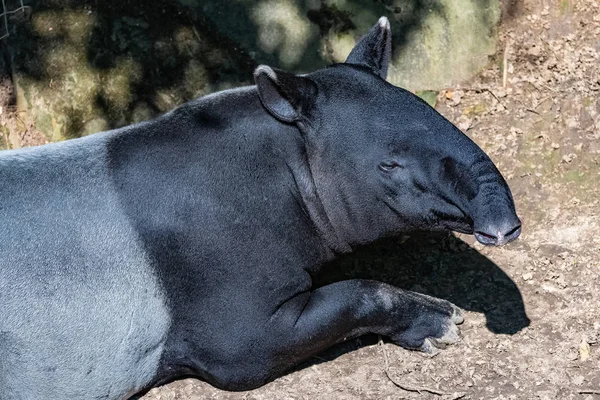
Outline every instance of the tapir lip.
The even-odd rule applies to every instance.
[[[477,241],[487,246],[502,246],[517,239],[520,235],[522,230],[520,221],[517,217],[512,223],[507,222],[502,223],[497,227],[488,226],[484,229],[479,228],[473,221],[473,217],[470,216],[457,206],[456,208],[462,212],[463,212],[464,220],[460,221],[446,221],[444,225],[448,229],[452,231],[468,234],[473,234]]]
[[[464,208],[449,199],[445,198],[445,205],[451,207],[443,212],[436,210],[431,211],[437,221],[440,221],[442,229],[468,234],[473,234],[474,230],[474,226],[473,219],[468,212],[466,212]]]
[[[521,233],[521,225],[519,221],[518,225],[514,226],[503,234],[501,230],[496,232],[498,233],[492,234],[482,231],[474,231],[474,235],[477,240],[481,243],[485,245],[492,246],[501,246],[506,244],[516,239]]]

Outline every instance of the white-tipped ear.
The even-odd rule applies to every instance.
[[[281,121],[290,123],[295,122],[303,118],[311,108],[317,93],[317,87],[315,83],[308,78],[295,75],[281,70],[277,70],[265,65],[261,65],[254,71],[254,76],[261,102],[268,112]]]
[[[270,77],[270,79],[276,80],[277,76],[275,72],[270,66],[266,65],[260,65],[255,69],[254,74],[255,78],[256,76],[261,74],[265,74]]]
[[[392,45],[391,40],[391,30],[388,18],[382,16],[366,35],[361,38],[348,57],[346,63],[362,65],[368,67],[375,73],[384,79],[386,79],[391,56]]]
[[[387,17],[383,16],[379,18],[378,23],[382,29],[385,29],[389,31],[391,30],[390,25],[389,19]]]

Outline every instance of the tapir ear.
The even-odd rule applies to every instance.
[[[295,122],[299,120],[309,112],[314,102],[317,92],[317,87],[315,83],[308,78],[272,68],[268,66],[262,65],[255,70],[254,75],[260,99],[264,107],[275,117],[284,122]]]
[[[386,79],[391,56],[391,50],[392,46],[391,39],[391,32],[389,20],[385,17],[381,17],[376,25],[363,37],[360,40],[348,56],[346,63],[362,65],[371,69],[382,78]]]

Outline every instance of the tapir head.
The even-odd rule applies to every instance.
[[[382,19],[360,40],[345,62],[304,76],[299,76],[262,66],[256,70],[255,75],[259,96],[265,109],[281,122],[298,126],[305,139],[312,188],[310,196],[322,211],[321,220],[330,227],[337,239],[349,245],[365,243],[377,238],[413,229],[445,229],[474,234],[479,242],[488,245],[501,245],[519,237],[521,226],[508,185],[489,157],[470,139],[420,98],[385,81],[391,53],[391,35],[388,19]]]

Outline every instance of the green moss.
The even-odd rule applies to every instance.
[[[35,121],[36,129],[37,129],[42,132],[52,132],[53,130],[53,126],[52,117],[49,113],[42,111],[36,115]]]
[[[481,115],[487,112],[487,106],[484,104],[479,103],[481,104],[477,104],[468,107],[462,112],[466,115],[471,117]]]
[[[396,50],[394,62],[396,68],[391,70],[390,81],[411,89],[440,89],[460,83],[468,79],[488,65],[488,57],[496,52],[496,27],[500,14],[500,5],[498,1],[481,2],[472,0],[461,0],[445,1],[426,1],[416,4],[429,6],[427,11],[421,11],[416,14],[415,5],[411,8],[406,6],[400,14],[400,18],[413,20],[418,28],[406,33],[404,45]]]
[[[145,102],[141,102],[136,104],[133,110],[131,119],[133,123],[137,123],[151,119],[154,115],[152,110]]]
[[[583,201],[588,201],[592,202],[597,200],[597,189],[600,184],[600,175],[595,172],[597,171],[582,171],[578,169],[574,169],[564,173],[560,180],[569,188],[566,192],[567,199],[572,197],[576,197]]]
[[[435,107],[435,106],[437,102],[437,92],[435,91],[417,91],[416,94],[418,96],[429,104],[430,106]]]
[[[567,171],[563,176],[563,180],[566,182],[571,182],[580,184],[583,183],[587,182],[588,178],[588,173],[577,170],[570,170],[572,171]]]
[[[476,0],[428,0],[418,1],[328,0],[306,3],[293,0],[236,1],[236,6],[215,0],[179,0],[187,5],[200,8],[202,12],[196,14],[174,2],[149,3],[141,1],[107,3],[106,7],[93,6],[91,12],[79,6],[67,7],[64,2],[42,1],[29,22],[15,25],[17,40],[10,43],[16,74],[17,104],[51,141],[84,135],[104,127],[112,128],[147,118],[211,91],[250,83],[254,67],[260,62],[304,72],[320,67],[332,60],[343,61],[357,37],[365,33],[381,15],[389,15],[394,30],[394,65],[390,70],[390,82],[413,89],[426,89],[419,95],[430,104],[435,105],[435,93],[427,90],[447,87],[469,78],[487,62],[487,57],[495,48],[494,28],[499,10],[499,0],[480,2]],[[403,30],[403,24],[415,17],[409,29]]]
[[[357,28],[352,20],[355,16],[354,12],[339,8],[337,4],[323,1],[319,10],[310,10],[306,13],[309,20],[318,26],[322,32],[327,32],[331,30],[335,33],[343,33]]]
[[[8,127],[0,125],[0,150],[6,150],[10,149],[9,139],[10,131]]]
[[[85,135],[87,135],[95,133],[104,131],[108,129],[109,129],[109,125],[107,121],[103,118],[95,118],[95,119],[85,122],[83,130]]]
[[[184,76],[184,87],[186,87],[190,93],[190,97],[195,98],[205,94],[209,91],[207,91],[208,78],[206,68],[200,63],[196,60],[191,60],[185,69]]]
[[[547,173],[551,173],[555,171],[561,162],[561,156],[559,151],[555,150],[551,150],[548,156],[546,157],[545,158],[545,162],[541,165],[544,165],[545,172]]]

